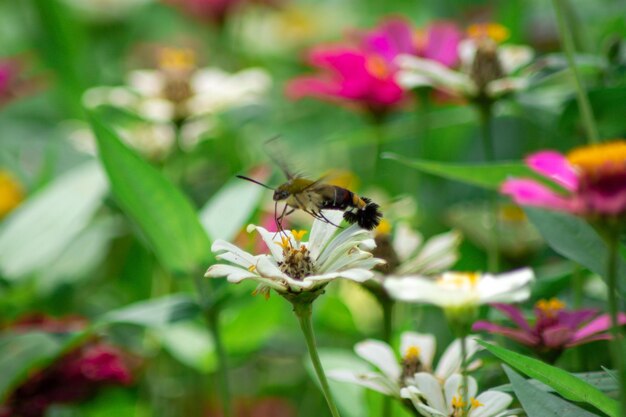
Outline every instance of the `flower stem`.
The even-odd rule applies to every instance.
[[[222,409],[225,417],[233,417],[232,409],[230,386],[228,375],[227,356],[221,333],[219,321],[220,313],[217,308],[213,308],[206,313],[209,330],[213,338],[214,343],[219,365],[217,370]]]
[[[332,417],[341,417],[333,400],[328,382],[319,357],[312,325],[312,303],[294,303],[294,311],[299,321],[309,352],[315,371],[320,383],[321,387],[323,393],[331,413]]]
[[[574,78],[579,108],[580,108],[581,116],[587,135],[587,139],[589,143],[599,143],[599,136],[592,109],[588,97],[584,88],[580,74],[576,66],[575,59],[575,50],[573,37],[565,17],[565,6],[563,0],[553,0],[553,4],[556,16],[559,31],[564,50],[569,66]]]
[[[499,254],[498,205],[498,197],[497,193],[491,193],[489,199],[489,215],[491,218],[491,238],[488,247],[488,270],[491,272],[498,272],[500,263]],[[480,121],[482,133],[482,141],[484,158],[486,162],[493,162],[495,158],[493,143],[493,138],[491,129],[492,117],[492,102],[479,103],[480,117]]]
[[[619,310],[618,306],[617,283],[617,270],[619,255],[619,229],[615,228],[608,229],[607,238],[608,247],[607,270],[609,312],[611,320],[611,329],[612,339],[611,343],[614,366],[617,367],[620,390],[621,412],[621,416],[626,417],[626,371],[624,361],[624,355],[621,332],[618,318]]]
[[[460,339],[461,345],[461,369],[462,381],[461,392],[464,405],[465,404],[463,415],[467,415],[467,408],[465,408],[469,405],[468,390],[468,385],[467,358],[467,337],[463,335]]]
[[[390,344],[393,333],[393,317],[394,301],[389,298],[384,300],[381,300],[381,304],[383,312],[383,340],[388,344]],[[391,417],[392,413],[392,399],[388,396],[383,397],[382,412],[382,417]]]

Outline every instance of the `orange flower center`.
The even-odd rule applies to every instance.
[[[581,147],[573,150],[567,154],[567,158],[570,164],[580,170],[582,174],[594,176],[595,175],[608,172],[619,172],[626,171],[626,140],[621,139],[600,144]]]
[[[366,66],[369,73],[380,79],[388,78],[391,72],[388,66],[386,61],[381,56],[377,55],[372,55],[367,58]]]
[[[470,38],[478,40],[485,39],[487,38],[492,40],[497,43],[501,43],[508,39],[510,35],[509,30],[505,26],[495,23],[482,23],[478,24],[475,24],[468,26],[467,33]]]
[[[21,186],[8,171],[0,170],[0,219],[10,212],[20,204],[24,198],[24,192]]]
[[[553,298],[549,300],[543,299],[538,301],[535,305],[536,308],[542,312],[545,316],[549,318],[553,318],[562,310],[566,307],[564,302],[556,298]]]
[[[182,71],[192,70],[196,65],[196,58],[195,54],[191,49],[185,48],[164,48],[159,51],[158,62],[159,67],[165,70]]]

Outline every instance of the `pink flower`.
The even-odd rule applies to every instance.
[[[511,196],[517,204],[542,207],[583,216],[619,216],[626,213],[626,140],[622,139],[595,145],[578,148],[565,155],[552,151],[543,151],[530,155],[526,160],[527,165],[536,172],[552,181],[564,191],[560,192],[537,181],[529,179],[508,179],[501,187],[501,192]]]
[[[554,297],[550,300],[541,300],[536,303],[534,311],[535,319],[532,325],[526,320],[519,308],[505,304],[492,304],[493,307],[499,310],[512,320],[515,326],[509,327],[486,321],[476,322],[473,326],[473,331],[483,331],[503,335],[517,342],[530,347],[546,360],[555,361],[564,349],[599,340],[607,340],[612,338],[608,331],[611,325],[608,314],[599,315],[595,309],[566,310],[564,303]],[[620,325],[626,324],[626,314],[620,313],[619,320]]]
[[[295,99],[309,97],[353,104],[378,116],[383,115],[404,103],[407,98],[407,92],[396,82],[396,76],[399,69],[394,60],[400,55],[424,56],[447,65],[455,65],[458,59],[457,46],[461,38],[461,32],[451,23],[435,23],[421,36],[417,36],[410,23],[400,18],[391,18],[382,22],[376,29],[356,34],[354,42],[332,46],[314,48],[309,56],[309,64],[319,70],[320,74],[295,78],[288,83],[286,90],[288,97]]]
[[[101,387],[109,385],[129,385],[133,379],[129,363],[129,356],[119,349],[109,344],[96,339],[90,339],[58,358],[55,362],[33,374],[23,383],[15,389],[7,400],[0,408],[0,417],[18,416],[23,417],[40,417],[45,415],[47,409],[53,404],[72,403],[83,401],[97,392]],[[15,332],[40,331],[55,334],[69,333],[84,328],[87,322],[83,319],[73,316],[54,318],[42,315],[32,315],[16,322],[9,327]]]

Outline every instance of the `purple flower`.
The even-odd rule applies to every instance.
[[[492,304],[493,307],[501,311],[513,322],[515,326],[509,327],[486,321],[476,322],[473,326],[473,331],[484,331],[494,334],[500,334],[517,342],[530,347],[534,350],[543,358],[552,362],[556,360],[563,350],[576,346],[599,340],[609,340],[612,336],[607,332],[611,325],[608,314],[599,315],[596,309],[567,310],[565,304],[556,298],[548,300],[541,300],[536,303],[534,309],[535,319],[532,325],[524,317],[521,309],[507,304]],[[626,314],[620,313],[619,324],[626,324]]]

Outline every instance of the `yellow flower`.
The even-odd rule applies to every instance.
[[[17,181],[8,171],[0,170],[0,219],[4,217],[21,203],[24,198],[24,192],[21,185]]]

